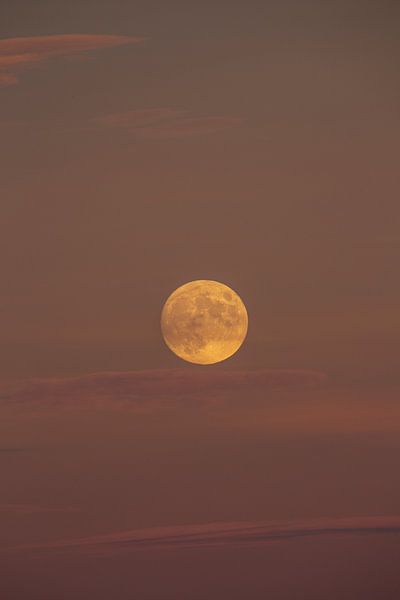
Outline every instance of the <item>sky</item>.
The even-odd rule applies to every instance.
[[[0,507],[0,571],[5,600],[106,599],[182,600],[291,599],[399,599],[400,501],[398,459],[400,448],[399,176],[399,3],[393,0],[279,0],[236,2],[136,0],[16,0],[0,7],[0,275],[0,468],[2,475]],[[238,291],[248,310],[250,330],[241,350],[226,362],[206,367],[186,364],[167,349],[160,331],[160,313],[167,296],[180,285],[196,279],[218,280]]]

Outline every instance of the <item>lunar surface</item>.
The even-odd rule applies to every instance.
[[[161,321],[162,334],[167,345],[176,355],[188,362],[199,364],[213,364],[224,360],[235,354],[242,344],[246,336],[248,327],[248,317],[245,305],[237,293],[224,284],[210,280],[196,280],[188,283],[178,288],[169,296],[162,310]]]

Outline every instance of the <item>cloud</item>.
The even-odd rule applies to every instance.
[[[64,508],[55,508],[43,507],[34,505],[14,504],[0,504],[0,515],[5,514],[19,516],[34,515],[38,514],[57,513],[70,513],[79,512],[78,509],[68,507]]]
[[[343,435],[398,434],[400,427],[399,389],[395,387],[378,390],[347,388],[334,385],[323,372],[310,370],[223,370],[219,368],[189,368],[181,369],[96,373],[79,377],[58,379],[35,379],[9,384],[0,391],[0,409],[6,414],[32,416],[46,414],[53,415],[68,411],[73,413],[99,411],[115,411],[135,413],[138,417],[184,419],[203,419],[222,429],[248,431],[272,435]]]
[[[245,430],[276,433],[314,435],[383,434],[398,434],[400,430],[400,408],[398,387],[382,389],[358,389],[326,385],[319,388],[286,393],[283,389],[277,401],[276,396],[270,401],[254,404],[250,409],[243,403],[232,406],[221,414],[220,418],[227,427],[233,427]]]
[[[10,38],[0,40],[0,86],[9,86],[17,84],[19,80],[20,72],[27,69],[55,58],[66,57],[79,57],[91,51],[142,42],[143,38],[126,36],[110,35],[68,34],[66,35],[55,35],[31,37]]]
[[[103,116],[93,119],[95,123],[105,127],[121,129],[133,134],[138,137],[146,139],[176,139],[202,135],[213,134],[240,125],[243,121],[241,117],[227,116],[193,116],[185,111],[168,108],[156,108],[150,109],[136,110]]]
[[[15,85],[18,83],[18,78],[15,74],[9,73],[5,73],[0,71],[0,87],[6,87],[10,86]]]
[[[243,522],[213,523],[141,529],[96,536],[12,548],[8,550],[54,550],[113,553],[151,549],[184,549],[208,547],[235,547],[260,545],[306,538],[344,535],[349,536],[372,534],[400,534],[400,516],[374,516],[373,517],[331,518],[310,519],[282,522]]]
[[[247,396],[257,392],[268,392],[285,389],[307,389],[319,386],[326,380],[325,375],[318,371],[295,370],[285,371],[254,370],[250,371],[240,370],[236,371],[192,369],[172,369],[170,370],[154,370],[127,372],[113,372],[97,373],[69,379],[38,379],[29,381],[6,390],[0,398],[0,405],[27,408],[53,407],[58,408],[95,407],[99,408],[128,407],[138,410],[153,410],[157,407],[169,408],[178,406],[209,405],[230,403],[230,395],[239,392],[245,392]]]

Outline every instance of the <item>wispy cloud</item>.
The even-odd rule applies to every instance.
[[[105,127],[125,130],[138,137],[148,139],[176,139],[217,133],[239,125],[243,122],[243,118],[232,116],[199,116],[190,114],[186,111],[169,108],[155,108],[151,109],[135,110],[121,113],[107,115],[94,119],[95,123]]]
[[[55,513],[73,513],[78,512],[80,510],[69,507],[57,508],[38,506],[34,505],[16,504],[0,504],[0,515],[3,514],[18,516],[23,516],[40,514]]]
[[[8,550],[81,551],[87,553],[117,553],[150,549],[174,549],[185,548],[253,546],[313,537],[340,536],[350,536],[372,534],[400,534],[400,516],[374,516],[373,517],[331,518],[310,519],[282,522],[241,522],[213,523],[142,529],[112,533],[111,534],[11,548]]]
[[[96,373],[79,377],[59,379],[36,379],[5,386],[0,395],[0,409],[6,413],[24,415],[57,414],[63,411],[78,413],[82,411],[115,411],[135,413],[138,417],[189,418],[204,419],[223,429],[237,429],[262,433],[291,435],[352,434],[398,434],[400,427],[399,389],[395,387],[382,390],[336,387],[321,371],[305,370],[233,370],[187,368],[183,369]]]
[[[55,35],[31,37],[8,38],[0,40],[0,86],[8,86],[17,84],[22,71],[55,58],[66,57],[76,57],[84,55],[88,52],[101,49],[139,43],[144,40],[141,38],[128,36],[108,35],[71,34]]]
[[[16,74],[1,72],[0,70],[0,87],[6,87],[10,86],[15,85],[18,83],[18,78]]]
[[[255,392],[266,392],[275,390],[312,388],[321,385],[325,380],[325,375],[318,371],[294,370],[271,371],[267,370],[241,371],[182,369],[123,372],[113,372],[97,373],[69,379],[38,379],[29,381],[7,391],[0,397],[0,405],[31,407],[80,408],[90,407],[107,408],[129,407],[138,410],[152,410],[156,407],[187,406],[191,403],[196,405],[219,404],[229,401],[229,394],[242,391],[248,395]]]

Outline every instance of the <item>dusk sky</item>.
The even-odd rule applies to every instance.
[[[398,600],[400,543],[400,216],[399,193],[400,3],[396,0],[271,0],[243,2],[178,0],[4,0],[0,12],[1,298],[0,303],[0,600],[300,600]],[[187,363],[167,348],[160,327],[161,310],[170,293],[188,281],[209,279],[224,283],[239,294],[248,312],[248,334],[240,350],[226,361],[206,366]]]

